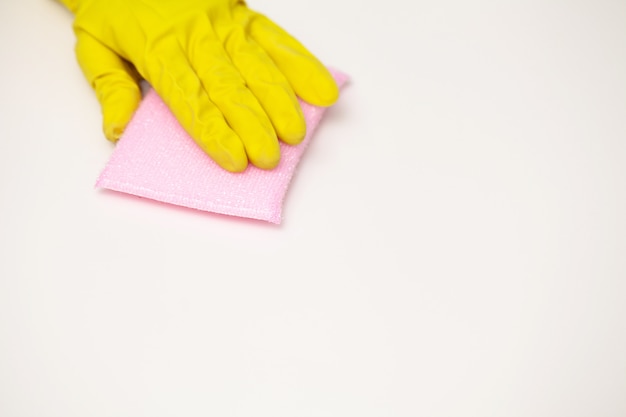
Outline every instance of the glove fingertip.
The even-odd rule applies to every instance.
[[[309,78],[303,85],[298,86],[300,91],[298,93],[302,99],[309,103],[317,106],[326,107],[333,105],[339,98],[339,89],[337,84],[328,70],[320,65],[320,67],[316,68],[316,73]]]
[[[281,140],[290,145],[296,145],[302,142],[306,134],[306,123],[302,114],[297,117],[293,117],[293,116],[276,121],[275,124],[276,130]]]
[[[124,125],[109,123],[103,123],[103,129],[106,139],[114,143],[115,143],[119,140],[122,135],[124,131],[126,126]]]
[[[262,169],[270,170],[276,167],[280,161],[280,148],[277,139],[263,144],[259,144],[255,147],[250,146],[250,149],[246,149],[249,160],[255,166]]]
[[[224,126],[217,126],[213,125],[208,128],[197,141],[198,145],[221,167],[226,170],[235,173],[242,172],[248,167],[248,159],[243,145],[234,132]]]
[[[103,115],[103,129],[106,138],[112,142],[117,142],[123,134],[134,113],[139,105],[141,98],[139,91],[135,91],[132,89],[119,89],[112,92],[101,100],[102,111]]]
[[[325,82],[320,84],[317,89],[317,94],[316,105],[326,107],[333,105],[337,101],[339,97],[339,90],[337,84],[331,80],[331,82]]]

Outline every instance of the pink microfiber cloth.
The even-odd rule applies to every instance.
[[[297,165],[326,109],[300,102],[306,119],[307,133],[302,143],[292,147],[281,142],[281,160],[277,168],[269,171],[259,169],[251,165],[242,173],[231,173],[224,170],[212,161],[195,143],[183,129],[154,90],[149,90],[116,146],[108,162],[97,181],[96,186],[172,204],[217,213],[263,220],[277,224],[281,223],[281,214],[284,197]],[[330,70],[340,88],[346,81],[348,77],[339,71]]]

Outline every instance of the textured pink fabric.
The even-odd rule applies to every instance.
[[[307,135],[299,146],[291,146],[281,143],[281,160],[278,167],[270,171],[262,170],[250,165],[243,173],[229,173],[218,166],[204,153],[186,133],[154,90],[149,90],[139,108],[117,144],[108,162],[97,181],[96,186],[181,206],[223,214],[263,220],[277,224],[281,223],[283,199],[299,161],[326,109],[301,102],[307,125]],[[338,71],[331,70],[339,86],[343,85],[347,79],[346,75]]]

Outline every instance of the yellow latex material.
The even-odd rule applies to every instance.
[[[225,169],[235,172],[244,171],[249,161],[260,168],[271,169],[278,164],[280,157],[278,138],[289,144],[297,144],[304,138],[306,126],[295,95],[314,105],[325,106],[333,104],[338,96],[338,89],[328,70],[299,42],[266,17],[249,9],[241,0],[60,0],[75,14],[74,29],[77,39],[76,52],[79,63],[86,77],[95,90],[102,107],[104,131],[107,138],[115,142],[119,138],[141,99],[138,81],[143,76],[159,94],[185,129],[206,153]]]

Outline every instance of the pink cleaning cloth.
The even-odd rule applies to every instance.
[[[277,224],[281,223],[283,200],[298,163],[326,109],[321,107],[316,107],[300,101],[306,121],[307,133],[302,143],[296,146],[290,146],[281,142],[281,161],[275,169],[268,171],[259,169],[251,165],[242,173],[231,173],[222,169],[203,152],[183,129],[157,94],[152,88],[146,95],[116,146],[104,169],[97,180],[96,186],[176,205],[223,214],[262,220]],[[339,71],[330,70],[340,88],[347,80],[347,76]]]

